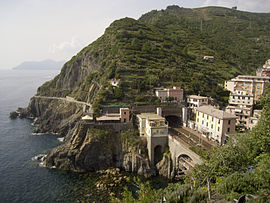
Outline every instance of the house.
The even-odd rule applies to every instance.
[[[221,110],[217,109],[213,106],[205,105],[206,106],[201,106],[197,108],[196,117],[196,130],[200,132],[206,137],[210,139],[214,140],[221,145],[225,144],[228,135],[235,132],[235,127],[237,116],[235,116],[231,114]]]
[[[261,114],[262,110],[254,110],[253,116],[249,118],[248,127],[246,127],[250,130],[252,130],[257,124],[261,116]]]
[[[157,137],[168,136],[168,125],[164,117],[161,116],[153,113],[142,113],[137,115],[139,130],[141,138],[142,137],[148,136],[151,137]]]
[[[206,97],[198,95],[190,95],[188,96],[187,97],[187,106],[192,109],[193,112],[196,113],[196,109],[201,106],[204,105],[208,105],[209,99],[208,101],[208,97]]]
[[[207,61],[214,61],[214,56],[204,56],[203,59]]]
[[[181,87],[173,86],[173,88],[156,88],[155,93],[155,95],[162,101],[160,102],[165,102],[169,99],[173,99],[171,100],[177,102],[182,102],[184,97],[184,92],[182,88]]]
[[[268,59],[263,66],[263,67],[256,70],[256,76],[263,76],[270,77],[270,59]]]
[[[117,87],[119,85],[120,79],[112,78],[114,79],[109,80],[110,84],[115,87]]]
[[[234,93],[234,92],[239,91],[244,91],[247,93],[245,94],[253,95],[254,97],[254,103],[258,102],[258,101],[260,97],[264,92],[266,88],[267,84],[270,80],[270,77],[264,76],[252,76],[244,75],[240,75],[235,78],[234,78],[229,81],[225,81],[224,87],[228,90]]]
[[[234,106],[228,105],[225,110],[226,112],[231,114],[237,116],[236,123],[236,125],[239,125],[240,127],[244,127],[248,128],[250,118],[252,117],[253,109],[253,107],[252,106],[248,107],[242,105],[238,106]]]
[[[119,111],[119,113],[108,113],[101,116],[97,118],[96,119],[97,122],[112,123],[123,123],[130,122],[130,113],[129,108],[120,108]]]
[[[248,94],[247,91],[244,91],[238,90],[234,92],[231,92],[230,94],[229,101],[228,101],[230,105],[238,106],[236,105],[252,106],[254,103],[254,96],[252,94]]]

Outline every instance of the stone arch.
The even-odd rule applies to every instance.
[[[193,169],[193,160],[189,155],[185,154],[180,154],[179,156],[178,154],[177,161],[177,165],[180,170],[185,171],[189,171],[192,167]]]
[[[179,127],[181,124],[181,118],[179,116],[173,115],[168,115],[166,116],[165,117],[166,121],[167,121],[169,126],[172,127]]]
[[[156,147],[155,145],[154,152],[154,164],[156,164],[160,161],[162,160],[163,155],[162,150],[162,146],[161,145],[157,145]]]

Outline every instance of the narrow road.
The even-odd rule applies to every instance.
[[[70,98],[60,97],[56,97],[40,96],[33,96],[36,98],[48,99],[55,100],[60,100],[68,102],[75,103],[88,106],[91,108],[92,107],[91,104],[85,102],[74,100],[76,99]]]

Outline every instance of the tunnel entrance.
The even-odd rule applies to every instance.
[[[188,173],[193,167],[192,162],[194,161],[190,158],[191,157],[185,154],[182,154],[178,156],[177,161],[178,168],[185,173]]]
[[[154,149],[154,164],[157,164],[160,160],[161,162],[163,154],[162,151],[162,147],[159,145],[157,145]]]
[[[180,127],[181,125],[181,118],[177,116],[171,115],[166,116],[165,118],[169,125],[169,127]]]

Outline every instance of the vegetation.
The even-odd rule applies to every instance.
[[[209,182],[212,200],[225,198],[227,200],[232,201],[244,195],[250,196],[250,202],[269,202],[270,192],[270,107],[270,88],[268,88],[266,93],[261,100],[261,104],[263,107],[263,112],[260,120],[257,126],[250,132],[243,134],[238,134],[231,136],[229,142],[224,146],[215,148],[206,156],[206,160],[204,164],[196,166],[191,173],[186,177],[185,182],[171,183],[164,189],[157,190],[150,187],[141,187],[139,194],[144,194],[144,196],[139,196],[139,198],[135,199],[127,192],[124,193],[123,202],[146,202],[149,200],[155,200],[153,202],[157,202],[164,198],[170,202],[207,202],[208,194],[207,179]]]
[[[144,15],[138,20],[126,18],[115,21],[109,26],[101,37],[84,49],[65,64],[59,76],[39,88],[38,93],[42,95],[63,96],[70,95],[80,100],[87,101],[89,94],[89,90],[92,84],[99,84],[99,91],[95,91],[94,100],[95,111],[97,115],[101,105],[120,103],[141,105],[158,103],[157,98],[153,97],[153,89],[160,86],[169,87],[175,85],[182,86],[187,94],[199,94],[213,97],[220,106],[225,106],[229,95],[219,84],[239,74],[251,74],[270,57],[270,14],[249,13],[220,7],[210,7],[194,9],[187,9],[176,6],[169,6],[166,10],[152,11]],[[118,88],[114,88],[107,84],[110,78],[122,79]],[[214,60],[203,60],[204,55],[214,56]],[[74,76],[79,78],[70,78]]]

